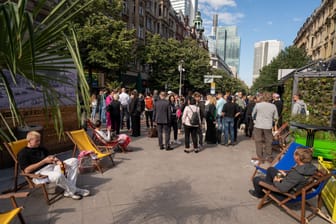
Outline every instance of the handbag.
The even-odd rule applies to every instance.
[[[158,137],[157,128],[155,127],[151,127],[153,128],[149,128],[148,133],[148,137],[152,138],[157,137]]]

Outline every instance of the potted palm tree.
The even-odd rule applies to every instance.
[[[2,141],[9,141],[16,138],[12,127],[27,126],[25,120],[20,111],[12,86],[17,84],[19,79],[24,79],[28,82],[31,89],[42,93],[43,103],[43,110],[50,118],[59,137],[63,132],[63,124],[60,109],[62,94],[55,89],[54,84],[72,86],[76,91],[76,104],[79,109],[80,105],[80,99],[84,102],[85,108],[89,108],[87,102],[89,102],[89,88],[84,75],[76,39],[76,35],[74,31],[71,27],[71,19],[78,14],[81,10],[89,5],[93,1],[87,1],[86,5],[78,6],[79,0],[73,1],[61,0],[44,18],[37,21],[37,16],[41,16],[40,12],[48,2],[45,0],[35,1],[37,2],[34,8],[28,11],[27,6],[28,0],[18,0],[17,3],[9,1],[0,4],[0,93],[8,99],[8,105],[11,116],[10,123],[1,110],[0,113],[0,137]],[[76,80],[68,77],[69,70],[76,70]]]

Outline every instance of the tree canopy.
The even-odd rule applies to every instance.
[[[145,49],[145,62],[150,65],[152,69],[150,75],[150,83],[153,88],[163,89],[164,86],[171,90],[177,91],[179,89],[180,73],[177,68],[181,64],[183,68],[182,81],[184,86],[183,89],[200,90],[206,88],[206,86],[203,82],[203,76],[207,74],[210,70],[209,61],[210,59],[207,51],[203,48],[198,46],[198,43],[194,40],[188,38],[181,42],[171,38],[166,40],[157,35],[150,35],[146,42]]]
[[[273,59],[270,64],[263,67],[260,71],[260,76],[256,79],[251,88],[252,90],[256,91],[264,87],[276,84],[278,80],[278,69],[294,69],[299,68],[307,64],[311,60],[303,49],[294,46],[290,46],[281,51],[278,56]]]
[[[114,73],[127,70],[127,66],[130,61],[134,60],[135,45],[136,41],[135,36],[135,31],[126,29],[125,23],[120,18],[122,6],[120,0],[115,1],[101,0],[97,0],[81,14],[83,15],[77,17],[75,21],[79,38],[78,39],[81,49],[81,53],[85,67],[98,70],[106,74],[110,73]]]

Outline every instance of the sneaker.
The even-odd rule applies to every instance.
[[[83,197],[86,197],[90,195],[90,191],[86,189],[82,189],[78,188],[76,193]]]
[[[251,196],[258,198],[262,198],[264,196],[262,195],[258,195],[255,190],[250,189],[249,192]]]
[[[189,153],[193,151],[192,149],[185,149],[184,151],[185,153]]]
[[[200,152],[200,149],[199,148],[195,148],[194,151],[196,153]]]
[[[70,192],[64,192],[63,196],[64,194],[64,198],[65,197],[71,198],[70,197],[75,200],[79,200],[82,199],[82,196],[75,194],[74,194]]]
[[[182,142],[178,140],[175,140],[175,143],[178,144],[182,144]]]
[[[253,166],[257,166],[261,163],[259,162],[261,161],[257,160],[252,159],[251,162],[251,163]]]

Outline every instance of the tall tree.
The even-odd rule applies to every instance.
[[[305,65],[311,60],[303,49],[295,47],[296,46],[290,46],[281,51],[278,56],[271,61],[271,63],[263,67],[260,72],[260,75],[253,84],[254,85],[250,88],[253,90],[257,90],[266,86],[272,85],[277,83],[278,79],[278,70],[281,69],[292,69],[299,68]]]
[[[208,51],[201,47],[199,47],[197,42],[190,38],[186,38],[181,44],[181,50],[180,54],[185,63],[185,67],[186,73],[185,79],[187,80],[188,88],[189,89],[199,90],[203,90],[208,86],[204,84],[204,75],[207,75],[210,71],[210,67],[209,63],[210,59]]]
[[[195,90],[201,90],[206,86],[203,82],[203,76],[207,74],[210,68],[209,63],[209,56],[207,51],[199,46],[195,40],[189,39],[185,39],[184,41],[180,42],[174,39],[165,40],[158,35],[148,35],[148,36],[145,48],[145,62],[151,65],[152,69],[150,75],[150,81],[153,88],[163,89],[165,87],[175,91],[179,90],[180,74],[178,67],[181,63],[184,70],[182,78],[184,85],[188,85],[188,89]]]
[[[105,0],[97,0],[83,12],[81,16],[77,17],[76,22],[79,37],[78,40],[82,51],[81,51],[85,67],[90,70],[94,69],[107,74],[111,73],[119,75],[123,72],[127,70],[127,65],[134,59],[135,45],[136,42],[134,30],[127,30],[124,22],[120,18],[122,6],[120,0],[113,1]]]

